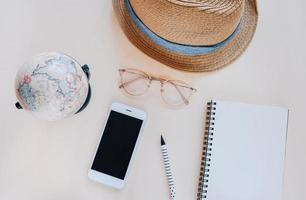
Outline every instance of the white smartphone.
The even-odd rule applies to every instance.
[[[146,114],[144,111],[119,103],[113,103],[110,108],[105,126],[90,169],[89,168],[88,176],[90,179],[118,189],[122,188],[125,184],[127,175],[137,147],[138,142],[141,135],[144,123],[146,119]]]

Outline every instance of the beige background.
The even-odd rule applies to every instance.
[[[306,95],[305,86],[306,82],[305,53],[306,37],[306,2],[302,0],[277,0],[259,1],[260,20],[255,38],[246,52],[237,62],[218,72],[203,74],[185,73],[168,68],[146,56],[130,44],[122,32],[114,16],[110,0],[1,0],[0,15],[0,148],[0,199],[7,200],[21,199],[26,200],[68,200],[119,199],[142,200],[169,199],[168,190],[162,163],[159,142],[160,133],[164,134],[167,141],[179,200],[195,199],[196,193],[203,133],[204,103],[210,99],[230,100],[252,103],[282,106],[291,109],[290,117],[285,168],[284,200],[299,200],[306,199],[306,156],[306,138],[305,131]],[[54,123],[45,122],[34,118],[26,112],[15,109],[14,78],[19,66],[32,56],[45,51],[57,51],[66,53],[76,58],[83,64],[87,63],[90,67],[92,74],[91,82],[93,91],[92,101],[84,112],[68,119]],[[126,187],[120,192],[88,180],[87,172],[99,138],[108,107],[114,100],[145,109],[149,116]],[[191,106],[176,110],[167,108],[160,99],[158,85],[153,86],[147,96],[140,98],[132,98],[123,94],[117,87],[118,74],[117,70],[119,66],[128,66],[137,67],[152,73],[166,75],[189,82],[200,91],[194,96]]]

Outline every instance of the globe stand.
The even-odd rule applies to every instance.
[[[15,105],[17,109],[23,109],[19,102],[16,102]]]
[[[91,87],[89,83],[88,93],[85,101],[81,108],[75,113],[75,114],[79,113],[85,109],[88,105],[90,101],[91,97]],[[91,75],[90,73],[89,66],[86,64],[82,66],[82,68],[84,72],[87,77],[88,80],[90,80]],[[15,105],[16,108],[19,109],[23,109],[20,103],[18,102],[16,102]]]

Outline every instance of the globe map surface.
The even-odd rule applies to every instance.
[[[44,53],[34,57],[23,65],[17,73],[15,85],[16,95],[22,107],[26,110],[31,111],[31,113],[40,118],[53,121],[68,117],[76,113],[81,108],[85,101],[88,93],[89,87],[87,76],[83,71],[81,66],[72,58],[66,55],[58,53]]]

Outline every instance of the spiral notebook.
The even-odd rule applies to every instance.
[[[221,101],[212,101],[207,104],[206,130],[205,132],[204,143],[197,200],[204,200],[282,200],[282,195],[283,176],[288,117],[288,110],[283,108],[253,105]]]

